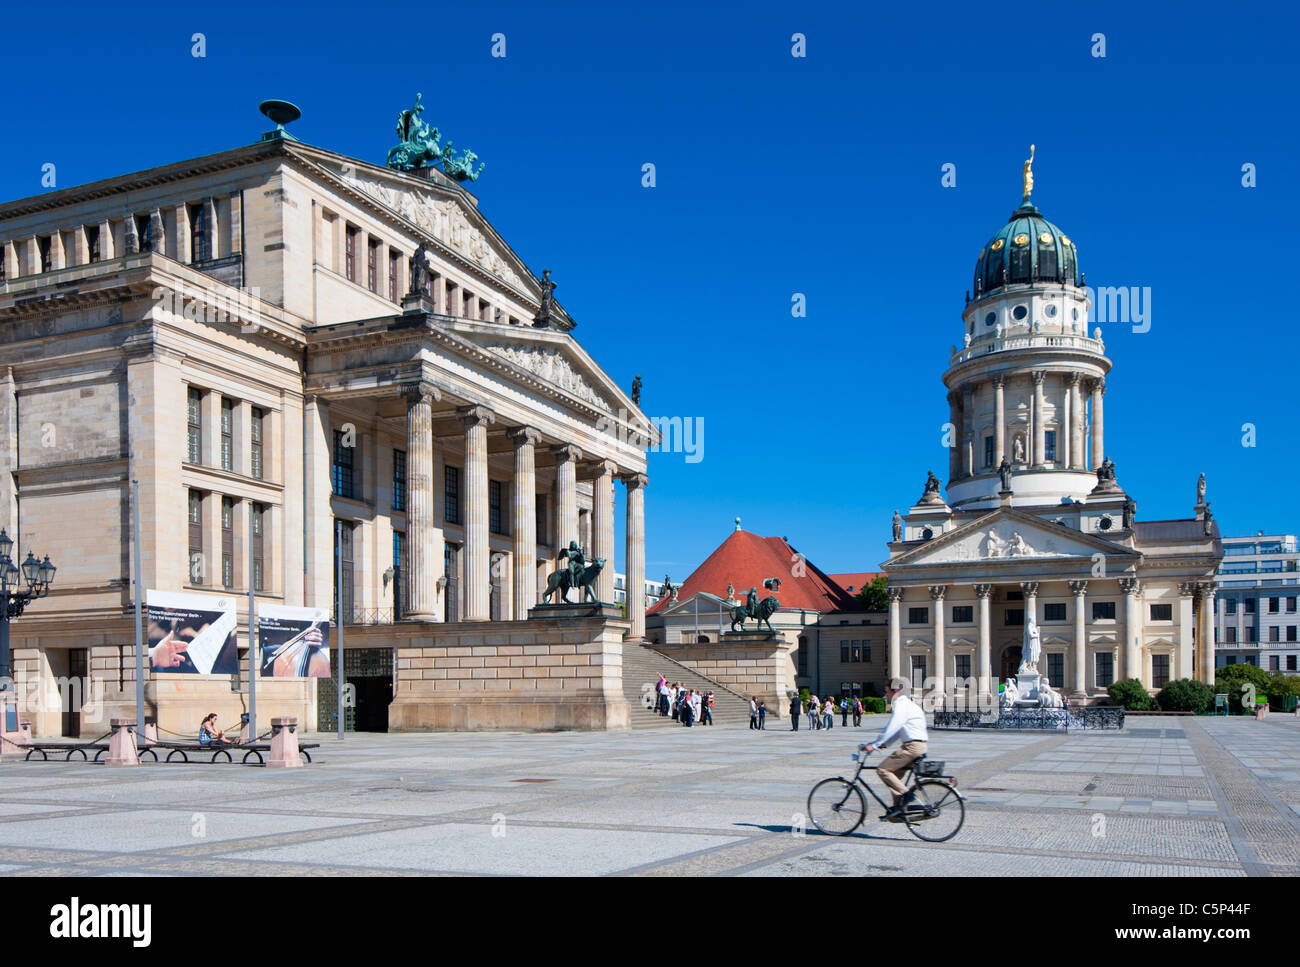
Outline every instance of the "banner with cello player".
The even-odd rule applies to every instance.
[[[322,609],[267,605],[258,607],[258,635],[260,651],[260,677],[313,677],[328,678],[331,674],[329,643],[330,623],[328,613]]]

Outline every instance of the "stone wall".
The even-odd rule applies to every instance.
[[[788,692],[795,689],[795,668],[790,643],[780,635],[770,635],[761,632],[725,633],[719,643],[697,644],[672,643],[656,645],[656,650],[715,682],[746,697],[755,696],[766,702],[768,718],[788,718]]]
[[[537,618],[524,621],[402,625],[365,629],[347,635],[345,646],[374,647],[383,639],[397,648],[397,689],[388,713],[390,731],[483,730],[600,730],[629,728],[630,710],[622,689],[622,641],[630,626],[627,621],[596,617]]]

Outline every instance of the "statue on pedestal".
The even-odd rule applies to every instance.
[[[601,603],[593,590],[594,584],[607,560],[598,557],[589,565],[585,563],[585,555],[575,541],[571,541],[569,547],[561,552],[562,566],[548,576],[547,586],[542,596],[543,603],[549,603],[549,598],[557,593],[563,603],[570,603],[567,596],[570,589],[577,589],[583,602]]]
[[[1011,483],[1011,477],[1012,469],[1010,464],[1004,455],[998,470],[1001,481],[1001,492],[1008,493],[1012,492]]]
[[[1040,633],[1033,614],[1028,616],[1023,637],[1022,658],[1018,671],[1021,674],[1028,672],[1036,672],[1041,652]]]
[[[422,240],[412,256],[410,264],[410,295],[428,295],[429,275],[429,269],[428,264],[430,251]]]
[[[941,485],[939,480],[931,471],[927,471],[927,478],[922,496],[918,503],[923,504],[942,504],[943,500],[940,494]]]
[[[901,516],[896,509],[893,514],[892,523],[893,542],[899,542],[902,540],[902,536],[903,530]]]
[[[1201,506],[1205,505],[1206,487],[1206,479],[1203,471],[1199,476],[1197,484],[1197,497],[1196,506]]]

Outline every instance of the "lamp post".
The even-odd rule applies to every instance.
[[[10,619],[21,615],[29,601],[48,595],[56,570],[47,555],[43,561],[38,561],[30,551],[20,568],[14,564],[11,555],[15,544],[4,529],[0,527],[0,596],[4,605],[0,610],[0,691],[8,688],[11,680]]]

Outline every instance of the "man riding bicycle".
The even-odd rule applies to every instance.
[[[901,738],[901,745],[880,763],[876,771],[881,781],[893,793],[894,805],[886,813],[885,818],[895,821],[901,819],[904,808],[914,799],[914,793],[908,791],[899,777],[918,759],[927,753],[928,737],[923,709],[908,697],[909,683],[904,678],[893,678],[886,684],[885,699],[892,703],[892,713],[888,722],[876,740],[864,747],[867,753],[883,747],[896,738]]]

